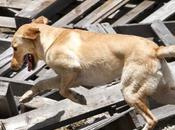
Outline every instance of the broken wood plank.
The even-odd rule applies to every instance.
[[[105,33],[107,32],[103,29],[105,28],[101,28],[103,27],[99,24],[94,24],[87,26],[86,29],[91,32],[96,32]]]
[[[10,63],[10,61],[12,57],[13,49],[11,47],[9,48],[1,54],[0,55],[0,71],[3,66],[4,68],[4,64],[5,66],[9,61]]]
[[[167,105],[151,110],[152,112],[158,120],[159,121],[161,121],[171,117],[175,117],[175,105]],[[143,126],[145,123],[145,122],[141,116],[139,114],[138,117],[139,121]]]
[[[19,14],[16,14],[15,18],[17,27],[19,27],[24,24],[26,23],[30,23],[32,20],[33,19],[38,17],[42,15],[48,18],[50,18],[57,13],[68,6],[70,4],[74,1],[72,0],[48,0],[50,1],[46,0],[34,0],[36,1],[31,1],[29,5],[18,13]]]
[[[108,111],[110,106],[114,104],[118,106],[120,106],[123,99],[119,86],[113,86],[111,87],[106,87],[108,88],[103,87],[95,88],[91,90],[87,90],[83,88],[78,88],[80,89],[76,92],[81,91],[81,95],[82,94],[86,97],[88,105],[84,106],[75,103],[67,99],[60,101],[56,104],[39,108],[30,112],[25,113],[2,121],[4,123],[6,130],[16,129],[16,130],[20,128],[27,129],[31,128],[32,129],[42,129],[40,128],[49,129],[53,129],[58,127],[59,126],[68,125],[66,124],[72,122],[70,121],[81,120],[82,118],[86,118],[95,114],[103,112]],[[16,121],[21,123],[15,123]]]
[[[1,44],[3,42],[9,43],[10,44],[12,40],[12,37],[9,36],[2,33],[0,33],[0,40]]]
[[[102,23],[101,25],[107,33],[113,34],[117,34],[116,33],[115,31],[109,23]]]
[[[6,62],[8,63],[6,64],[5,65],[1,67],[0,72],[0,76],[5,76],[7,72],[8,73],[10,71],[11,63],[10,62]]]
[[[24,7],[28,6],[28,4],[33,0],[1,0],[0,3],[0,7],[14,8],[17,9],[23,9]]]
[[[53,104],[57,103],[57,101],[52,99],[40,96],[37,96],[33,98],[34,99],[26,103],[22,104],[20,104],[20,109],[21,107],[20,111],[21,109],[21,113],[28,112],[26,111],[31,110],[47,106],[51,105],[55,105]]]
[[[119,33],[124,34],[135,35],[144,37],[148,38],[156,36],[155,35],[155,34],[151,28],[151,23],[146,23],[144,24],[128,24],[116,26],[113,27],[116,32]],[[173,34],[175,34],[175,21],[166,21],[164,22],[163,22],[166,26],[172,33]]]
[[[9,36],[4,34],[5,33],[0,33],[0,46],[1,44],[0,50],[0,54],[6,50],[6,48],[7,50],[9,46],[10,48],[12,37]]]
[[[158,9],[146,18],[140,22],[143,23],[150,23],[156,20],[161,20],[162,21],[167,19],[167,18],[175,13],[175,1],[173,0],[171,0],[168,2],[160,8]]]
[[[133,111],[133,108],[131,108],[123,112],[118,114],[118,113],[114,115],[111,117],[109,117],[103,120],[97,122],[93,124],[86,126],[88,127],[81,128],[78,130],[98,130],[102,128],[103,128],[113,122],[114,122],[119,119],[123,116],[124,116],[130,112]]]
[[[175,45],[175,37],[174,36],[165,25],[164,23],[159,20],[155,21],[151,24],[151,26],[153,30],[162,42],[166,45]]]
[[[51,105],[52,105],[56,104],[58,101],[47,98],[45,97],[37,96],[35,97],[29,102],[23,104],[27,107],[36,108],[34,109],[39,108],[46,106]]]
[[[137,17],[141,14],[146,10],[147,10],[152,7],[155,3],[155,1],[144,1],[142,2],[137,6],[133,9],[120,18],[111,25],[113,26],[122,25],[128,23],[133,20],[133,19]]]
[[[15,19],[11,17],[0,16],[0,27],[11,28],[15,29],[16,27]]]
[[[101,0],[85,0],[84,2],[75,8],[71,11],[56,22],[51,26],[53,26],[57,27],[64,26],[68,24],[72,21],[80,17],[86,13],[90,8],[100,1]]]
[[[75,25],[78,27],[85,27],[89,25],[94,23],[96,21],[101,17],[111,10],[113,8],[122,2],[122,0],[109,0],[111,1],[106,1],[106,2],[91,13],[81,20]]]
[[[35,83],[27,81],[15,80],[11,79],[13,78],[0,77],[0,81],[6,82],[10,83],[10,85],[14,95],[17,96],[22,96],[24,93],[25,92],[31,88],[34,84]]]
[[[113,8],[108,12],[107,12],[97,20],[93,23],[99,23],[103,21],[103,20],[116,12],[123,6],[129,2],[129,0],[123,0],[122,2],[117,5],[117,6]]]
[[[17,115],[18,113],[17,107],[15,102],[11,88],[9,83],[7,82],[0,81],[0,105],[1,103],[0,108],[0,118],[3,119],[1,118],[6,118]]]

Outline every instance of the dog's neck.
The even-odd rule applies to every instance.
[[[48,50],[52,45],[54,42],[64,30],[63,28],[54,28],[50,26],[45,25],[47,26],[47,30],[44,30],[46,29],[41,27],[40,30],[40,37],[36,40],[37,44],[36,46],[37,52],[36,50],[38,58],[41,60],[45,60],[45,56]]]

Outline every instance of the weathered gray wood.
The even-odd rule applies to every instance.
[[[0,81],[7,82],[9,82],[14,95],[17,96],[22,96],[24,93],[25,92],[31,88],[34,84],[35,83],[27,81],[15,80],[11,79],[13,78],[0,77]]]
[[[9,43],[10,44],[12,40],[12,37],[9,36],[4,34],[0,33],[0,42],[3,43],[1,42]]]
[[[162,42],[166,45],[175,45],[175,37],[174,36],[165,25],[164,23],[159,20],[155,21],[151,24],[151,26],[153,30]]]
[[[122,2],[122,0],[109,0],[111,1],[106,1],[106,2],[91,13],[77,23],[76,26],[81,27],[85,27],[89,25],[94,23],[96,21],[101,17],[111,10],[113,8]]]
[[[15,102],[11,88],[12,87],[10,87],[8,82],[4,82],[0,81],[0,118],[3,119],[1,118],[6,118],[17,115],[18,113],[18,112]]]
[[[113,86],[111,87],[103,87],[95,88],[91,90],[87,90],[83,88],[76,89],[77,92],[81,92],[86,97],[88,105],[84,106],[74,103],[71,101],[67,99],[60,101],[57,103],[53,105],[43,107],[33,111],[22,114],[18,116],[3,120],[3,122],[5,125],[6,130],[11,130],[16,128],[16,130],[20,128],[27,129],[27,128],[31,128],[32,130],[46,127],[47,126],[51,126],[48,128],[53,129],[50,127],[55,124],[59,125],[60,123],[59,122],[65,121],[69,119],[69,120],[78,116],[79,116],[80,114],[82,119],[82,115],[87,115],[83,117],[86,118],[86,116],[92,116],[94,111],[101,110],[102,113],[102,108],[107,107],[118,102],[124,101],[123,100],[123,99],[119,86]],[[15,121],[19,122],[14,125]],[[108,109],[104,109],[103,111],[105,111]]]
[[[116,32],[119,33],[124,34],[135,35],[144,37],[148,38],[156,36],[155,35],[155,34],[152,30],[150,26],[151,26],[150,23],[145,23],[147,24],[128,24],[116,26],[113,27]],[[163,22],[166,26],[172,33],[173,34],[175,34],[175,21],[166,21],[164,22]]]
[[[33,100],[31,100],[31,101],[24,104],[26,106],[34,108],[39,108],[50,105],[53,105],[59,102],[45,97],[37,96],[33,98]]]
[[[101,0],[85,0],[84,2],[75,8],[70,12],[64,16],[52,25],[53,26],[57,27],[66,25],[67,24],[68,24],[75,19],[79,18],[80,17],[85,14],[87,10],[88,10],[93,6]]]
[[[15,19],[10,17],[0,16],[0,27],[3,27],[14,28],[15,30],[16,26]]]
[[[95,123],[83,128],[78,129],[80,130],[98,130],[104,127],[117,120],[123,116],[124,116],[130,112],[133,111],[133,108],[131,108],[119,114],[118,113],[111,117],[109,117],[105,119]]]
[[[46,0],[37,0],[30,2],[30,4],[25,8],[17,14],[15,18],[17,26],[18,27],[26,23],[30,23],[32,20],[32,19],[36,18],[41,15],[45,16],[49,18],[50,18],[57,13],[66,7],[74,1],[72,0],[48,0],[50,1]]]
[[[4,125],[0,120],[0,130],[6,130]]]
[[[21,9],[27,6],[32,0],[1,0],[0,3],[0,7],[7,7],[12,8]]]
[[[115,31],[109,23],[102,23],[101,25],[107,33],[113,34],[117,34],[116,33]]]
[[[0,54],[5,51],[9,46],[10,48],[12,38],[7,35],[6,35],[2,33],[0,33],[0,47],[1,45],[0,50]]]
[[[162,21],[166,19],[170,16],[174,14],[175,12],[175,1],[174,0],[170,0],[170,1],[157,10],[153,13],[143,20],[142,19],[141,23],[150,23],[156,20],[162,20]]]
[[[135,126],[135,128],[140,129],[138,128],[142,127],[142,125],[139,120],[137,116],[139,114],[135,111],[137,110],[132,110],[134,111],[130,111],[129,114],[132,119],[133,123]]]
[[[137,17],[146,10],[147,10],[155,4],[155,1],[144,1],[142,2],[137,6],[133,9],[120,18],[111,25],[115,26],[118,25],[122,25],[128,23],[133,20],[133,19]]]
[[[92,24],[94,25],[90,25],[86,27],[87,30],[91,32],[95,32],[106,33],[106,32],[103,27],[99,24]]]
[[[97,20],[93,23],[99,23],[103,21],[104,19],[108,17],[114,13],[118,10],[120,9],[118,8],[120,8],[126,4],[127,4],[129,0],[124,0],[116,6],[110,10],[108,11],[110,12],[107,12]]]
[[[37,96],[33,98],[34,99],[29,102],[22,104],[23,108],[23,111],[24,113],[27,108],[34,109],[35,109],[47,106],[56,104],[58,101],[44,97],[38,96]]]
[[[12,52],[13,52],[11,47],[9,48],[1,54],[0,55],[0,69],[10,61],[12,56]]]
[[[7,10],[15,15],[15,14],[19,13],[20,10],[11,8],[7,8]],[[15,23],[15,25],[16,25],[16,24]]]
[[[9,61],[8,63],[1,67],[0,72],[0,76],[4,76],[7,71],[9,71],[11,64]]]
[[[152,112],[156,117],[158,120],[159,121],[164,120],[170,117],[174,117],[175,115],[175,105],[167,105],[160,107],[152,110]],[[141,118],[139,114],[138,116],[139,121],[143,126],[145,123],[145,122],[142,117]]]

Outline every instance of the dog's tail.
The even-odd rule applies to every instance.
[[[157,56],[160,58],[173,57],[175,57],[175,45],[172,45],[168,46],[160,46],[157,51]]]

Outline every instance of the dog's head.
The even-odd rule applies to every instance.
[[[26,24],[20,27],[16,32],[13,37],[12,43],[11,45],[14,51],[13,56],[11,62],[11,68],[16,71],[20,69],[23,65],[25,63],[29,64],[28,65],[28,69],[29,71],[34,69],[38,60],[37,53],[35,49],[36,45],[36,41],[39,36],[40,32],[38,27],[37,24],[47,24],[48,22],[47,18],[43,17],[39,17],[31,23],[30,24]]]

